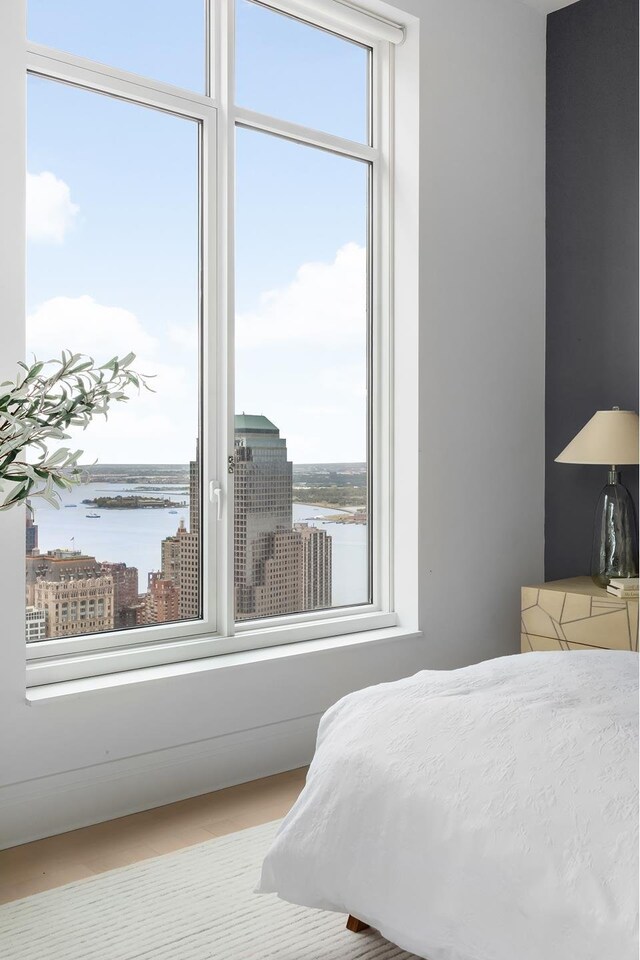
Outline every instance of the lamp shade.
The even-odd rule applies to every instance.
[[[557,457],[555,461],[565,463],[614,465],[639,464],[639,418],[635,412],[613,409],[598,411]]]

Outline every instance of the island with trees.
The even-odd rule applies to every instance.
[[[92,499],[85,499],[81,502],[85,505],[102,509],[157,509],[176,508],[187,507],[186,501],[176,501],[172,499],[137,495],[124,496],[118,495],[112,496],[99,497]]]

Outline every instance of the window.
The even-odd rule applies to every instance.
[[[235,525],[235,610],[237,620],[368,603],[370,598],[368,495],[368,333],[369,329],[368,258],[369,163],[241,126],[236,138],[236,320]]]
[[[332,0],[121,3],[86,5],[74,0],[28,0],[27,348],[41,360],[67,349],[105,360],[134,351],[138,370],[153,376],[153,392],[133,397],[105,423],[97,421],[69,443],[83,449],[84,483],[64,495],[60,510],[34,499],[26,513],[26,617],[30,684],[393,624],[390,494],[391,458],[390,160],[392,44],[402,38],[399,28]]]
[[[236,7],[236,97],[238,105],[256,112],[276,117],[362,143],[370,141],[370,78],[371,48],[277,12],[254,0],[238,0]]]
[[[189,621],[200,617],[200,564],[187,569],[185,559],[198,550],[199,472],[196,449],[199,426],[199,125],[195,120],[40,75],[28,77],[27,272],[27,349],[40,360],[59,356],[64,349],[97,357],[103,361],[135,351],[139,369],[153,377],[153,390],[114,410],[107,421],[94,421],[89,432],[72,431],[70,443],[83,450],[84,483],[60,494],[61,510],[43,501],[33,501],[28,519],[26,604],[46,611],[46,640],[86,633],[84,599],[77,620],[68,615],[62,624],[50,599],[67,579],[87,597],[103,592],[111,600],[92,624],[101,633],[172,621]],[[162,463],[158,463],[158,435],[162,436]]]
[[[206,56],[206,4],[202,0],[94,0],[28,0],[27,8],[28,18],[27,31],[29,40],[106,65],[203,93],[207,86]]]

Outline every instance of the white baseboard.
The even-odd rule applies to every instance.
[[[303,766],[309,762],[313,754],[320,713],[189,744],[0,787],[0,849],[28,842],[202,794],[229,786]]]

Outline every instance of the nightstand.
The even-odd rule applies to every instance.
[[[609,649],[638,651],[638,601],[618,599],[594,583],[590,577],[580,577],[523,587],[521,591],[521,652],[557,650]]]

